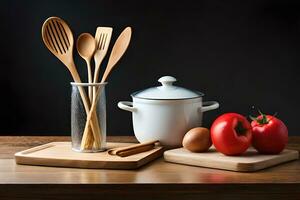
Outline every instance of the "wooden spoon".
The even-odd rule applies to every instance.
[[[101,83],[104,83],[108,77],[113,68],[123,55],[127,49],[131,39],[131,36],[132,32],[131,27],[126,27],[117,39],[113,47],[106,69],[102,78]],[[88,114],[84,132],[82,140],[81,147],[85,146],[87,142],[88,134],[88,128],[89,122],[94,113],[95,113],[97,101],[100,95],[100,89],[98,89],[96,93],[96,97],[94,97],[90,111]]]
[[[73,52],[74,42],[73,35],[69,27],[66,22],[61,19],[57,17],[49,17],[44,23],[42,27],[42,35],[43,41],[47,48],[67,67],[71,74],[75,82],[80,83],[81,81],[80,77],[76,69],[73,58]],[[84,105],[85,111],[88,114],[90,110],[90,104],[83,88],[79,86],[79,91]],[[94,134],[100,133],[99,129],[97,116],[94,111],[93,113],[91,126]],[[89,128],[86,129],[89,130]]]
[[[96,41],[93,36],[88,33],[83,33],[78,37],[77,42],[77,50],[80,56],[85,60],[87,64],[88,78],[88,82],[91,84],[93,81],[91,67],[90,61],[93,56],[96,49]],[[90,101],[92,101],[92,87],[88,87],[88,93]]]

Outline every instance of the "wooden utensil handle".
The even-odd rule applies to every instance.
[[[101,140],[99,137],[100,129],[98,119],[96,114],[93,114],[90,118],[87,124],[89,125],[90,124],[91,125],[92,133],[91,135],[91,131],[89,129],[89,127],[85,127],[84,132],[85,139],[84,140],[85,148],[91,148],[89,144],[94,144],[90,141],[96,141],[96,147],[100,147]],[[87,96],[84,90],[81,86],[78,86],[79,92],[82,99],[84,105],[85,111],[87,115],[88,116],[90,112],[90,104]],[[71,74],[75,82],[80,83],[81,83],[81,80],[77,71],[78,70],[70,70]],[[75,67],[75,64],[72,65],[74,65],[73,69],[77,69]],[[91,120],[91,124],[90,122]]]
[[[89,101],[85,92],[82,86],[78,86],[79,92],[83,102],[86,113],[88,113],[90,109],[90,101]],[[70,70],[70,72],[74,81],[77,83],[81,83],[81,80],[79,75],[75,67],[75,64],[73,68],[74,69],[76,70]]]
[[[87,65],[88,73],[88,80],[89,84],[93,83],[92,72],[91,68],[91,64],[90,61],[86,61]],[[92,90],[92,86],[89,86],[88,89],[88,94],[90,102],[92,102],[93,97]]]
[[[86,122],[82,139],[81,144],[81,148],[83,149],[87,145],[87,141],[89,137],[89,133],[88,129],[91,119],[93,119],[95,116],[97,119],[96,112],[95,113],[98,100],[100,96],[101,90],[99,87],[96,92],[96,94],[93,98],[92,105],[88,114],[87,113],[87,117]],[[100,134],[94,134],[94,138],[95,146],[97,147],[101,147],[97,145],[101,145],[101,130],[98,125],[99,130],[100,129],[98,133]],[[98,124],[100,125],[99,122]]]
[[[117,155],[123,157],[124,157],[132,155],[143,152],[153,149],[155,147],[155,143],[156,143],[160,142],[157,140],[153,140],[155,141],[151,141],[139,144],[133,145],[126,147],[125,147],[114,149],[109,150],[108,153],[111,155]]]
[[[138,148],[126,150],[118,152],[115,154],[121,157],[125,157],[136,154],[140,153],[153,149],[155,145],[153,144],[150,145],[142,146]]]
[[[129,150],[139,148],[145,146],[152,145],[156,145],[154,144],[160,142],[157,140],[152,140],[150,141],[138,144],[132,145],[127,147],[119,148],[119,150]]]

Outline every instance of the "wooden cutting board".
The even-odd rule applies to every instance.
[[[64,167],[87,168],[117,169],[135,169],[163,155],[163,151],[162,147],[155,147],[154,149],[144,152],[126,157],[122,157],[110,155],[106,152],[88,153],[82,153],[74,152],[71,148],[71,142],[54,142],[43,145],[39,146],[23,151],[19,152],[15,154],[15,159],[17,164],[37,165],[48,166]],[[107,143],[107,149],[129,146],[135,143]]]
[[[182,164],[189,165],[211,168],[243,172],[250,172],[255,171],[273,166],[299,158],[299,152],[294,150],[288,150],[286,149],[278,155],[262,155],[257,153],[257,151],[252,148],[248,149],[246,153],[241,156],[226,156],[216,151],[214,147],[211,147],[208,152],[200,153],[193,153],[183,148],[181,148],[170,150],[164,152],[164,157],[165,161]]]

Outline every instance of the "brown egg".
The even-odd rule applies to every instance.
[[[212,144],[210,136],[210,132],[207,128],[201,127],[196,127],[198,128],[194,128],[187,132],[184,137],[182,143],[183,147],[190,151],[195,152],[203,152],[207,151]]]

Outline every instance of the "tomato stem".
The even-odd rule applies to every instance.
[[[271,119],[268,119],[266,115],[259,110],[258,111],[260,115],[261,116],[255,117],[249,116],[250,119],[254,121],[255,121],[260,125],[268,124],[269,123]],[[274,118],[277,114],[277,111],[273,116]]]

